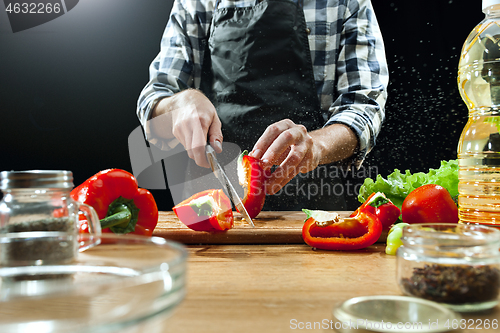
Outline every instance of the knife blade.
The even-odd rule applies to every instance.
[[[249,224],[253,227],[255,227],[253,222],[240,199],[237,193],[223,169],[217,160],[215,151],[208,143],[206,147],[206,152],[207,158],[214,173],[216,177],[222,185],[226,190],[231,201]]]

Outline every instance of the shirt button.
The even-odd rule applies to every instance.
[[[310,28],[306,28],[306,32],[308,36],[311,32],[311,29]]]

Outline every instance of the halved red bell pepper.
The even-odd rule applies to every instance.
[[[71,191],[70,195],[72,199],[92,206],[95,210],[101,222],[102,232],[111,232],[119,234],[131,233],[141,235],[151,236],[158,221],[158,209],[153,196],[147,189],[138,188],[138,183],[134,176],[125,170],[117,169],[108,169],[99,172]],[[80,232],[88,232],[88,225],[86,220],[82,220],[80,224]]]
[[[250,218],[256,217],[261,211],[264,205],[266,195],[264,185],[266,178],[266,174],[262,167],[260,160],[248,155],[247,150],[243,151],[238,160],[238,176],[240,185],[244,188],[244,196],[242,202],[246,209]]]
[[[302,231],[302,236],[306,244],[314,248],[326,250],[355,250],[362,249],[374,244],[380,238],[382,231],[382,225],[377,217],[373,214],[367,211],[360,211],[353,217],[342,219],[335,213],[330,213],[322,211],[315,211],[303,210],[308,216],[304,224]]]
[[[183,201],[172,209],[177,216],[185,225],[193,230],[198,231],[217,232],[230,229],[234,226],[234,222],[231,203],[230,200],[221,189],[213,189],[200,192]]]
[[[351,218],[357,215],[359,211],[367,211],[377,216],[381,223],[384,230],[389,230],[393,224],[397,221],[402,211],[396,206],[386,197],[384,193],[380,192],[373,192],[361,206],[350,215]]]

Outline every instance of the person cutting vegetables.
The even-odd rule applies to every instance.
[[[387,96],[388,74],[383,41],[370,0],[244,0],[240,1],[188,0],[175,0],[161,43],[161,50],[150,66],[150,79],[139,97],[137,114],[149,141],[162,149],[172,149],[178,140],[198,167],[209,167],[204,151],[207,140],[220,154],[224,142],[236,143],[241,149],[251,149],[250,155],[262,161],[264,169],[272,173],[267,180],[265,190],[267,194],[265,210],[298,210],[302,208],[333,210],[346,209],[342,191],[334,190],[338,180],[328,167],[340,164],[359,167],[367,154],[373,147],[385,116],[384,108]]]

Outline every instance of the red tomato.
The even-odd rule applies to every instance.
[[[403,222],[410,223],[458,223],[458,208],[448,191],[444,187],[434,184],[429,184],[418,187],[407,196],[402,205],[402,216]]]

